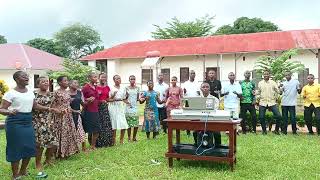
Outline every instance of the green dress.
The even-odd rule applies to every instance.
[[[127,105],[126,108],[126,118],[129,128],[134,127],[138,127],[139,125],[138,107],[137,106],[137,96],[140,90],[139,87],[138,87],[133,88],[129,86],[125,88],[128,94],[128,100],[130,105]]]

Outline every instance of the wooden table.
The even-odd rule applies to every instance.
[[[200,156],[188,154],[182,154],[174,152],[173,147],[173,129],[177,130],[176,131],[176,144],[180,144],[180,130],[191,130],[195,131],[200,130],[198,131],[204,130],[205,121],[196,120],[178,120],[170,119],[164,121],[167,122],[168,132],[168,151],[165,155],[168,159],[169,163],[169,167],[173,167],[173,158],[177,158],[178,162],[181,159],[200,160],[207,161],[224,162],[228,162],[230,166],[232,171],[234,170],[234,165],[236,162],[236,147],[237,143],[236,138],[237,134],[236,132],[238,123],[239,125],[242,120],[232,121],[207,121],[207,131],[229,131],[229,152],[227,157],[204,156]]]

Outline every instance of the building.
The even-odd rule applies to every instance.
[[[62,66],[61,65],[63,58],[57,56],[40,50],[34,48],[23,44],[0,44],[0,79],[4,80],[10,88],[15,87],[15,83],[12,77],[13,73],[19,70],[25,70],[29,73],[30,77],[29,88],[33,90],[36,86],[35,82],[38,77],[42,75],[46,75],[48,70],[61,70]]]
[[[99,70],[104,71],[108,74],[108,81],[112,82],[113,75],[118,74],[122,76],[122,82],[128,83],[128,77],[131,75],[136,75],[137,82],[143,84],[150,79],[156,80],[156,77],[159,72],[163,72],[166,76],[165,80],[168,82],[171,76],[178,76],[178,81],[183,82],[187,80],[189,75],[189,70],[196,70],[196,81],[203,81],[206,72],[211,69],[216,70],[220,80],[224,81],[228,80],[228,72],[234,72],[238,80],[243,78],[244,71],[249,70],[253,70],[255,62],[259,56],[269,54],[276,55],[293,48],[299,48],[299,54],[291,59],[301,61],[306,67],[306,71],[298,76],[300,80],[304,80],[307,73],[313,73],[316,79],[320,77],[320,57],[318,56],[320,49],[320,29],[314,29],[310,30],[304,30],[284,31],[242,34],[212,36],[206,37],[188,38],[161,40],[156,40],[133,42],[124,43],[85,57],[81,60],[88,61],[89,66],[96,66]],[[144,64],[149,64],[146,68]]]

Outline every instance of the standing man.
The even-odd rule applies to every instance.
[[[302,88],[302,96],[304,100],[304,116],[308,130],[310,135],[313,135],[314,133],[312,129],[312,114],[315,113],[315,117],[317,126],[317,132],[319,136],[320,134],[320,87],[319,85],[314,83],[314,76],[313,74],[309,74],[307,77],[308,84]]]
[[[252,122],[252,127],[253,133],[256,133],[256,118],[255,99],[255,84],[254,82],[250,80],[251,74],[251,72],[247,70],[244,74],[245,80],[240,82],[240,83],[242,90],[242,96],[240,106],[240,116],[242,119],[241,123],[242,131],[243,134],[246,134],[247,131],[246,126],[246,112],[249,111],[251,116]]]
[[[282,110],[282,115],[284,120],[283,131],[284,134],[287,134],[288,118],[288,112],[290,115],[291,122],[292,128],[292,132],[293,134],[297,134],[296,120],[296,108],[295,110],[297,103],[297,95],[301,93],[301,89],[300,84],[298,80],[294,80],[290,77],[292,77],[292,73],[290,71],[286,71],[285,74],[286,81],[281,84],[280,87],[280,94],[282,94],[282,100],[281,104]]]
[[[281,121],[281,117],[276,100],[279,94],[280,93],[277,85],[275,81],[271,80],[270,79],[270,75],[269,71],[264,71],[263,75],[264,79],[263,80],[259,82],[258,86],[257,97],[257,103],[259,106],[259,119],[262,127],[263,133],[263,134],[267,134],[266,128],[265,115],[267,109],[269,109],[272,111],[273,115],[276,120],[276,125],[274,133],[278,135],[280,134],[279,131]]]
[[[219,95],[221,90],[221,83],[218,79],[217,81],[216,72],[214,70],[210,70],[208,73],[208,78],[205,82],[209,84],[210,88],[210,95],[214,96],[219,99]],[[217,146],[221,145],[221,133],[219,132],[213,132],[215,143]]]
[[[214,96],[219,99],[219,95],[222,87],[221,84],[221,83],[218,79],[217,81],[216,72],[214,70],[210,70],[208,73],[208,79],[204,82],[207,82],[210,86],[210,94]]]
[[[184,92],[184,97],[198,97],[200,94],[200,85],[199,83],[195,81],[195,77],[196,75],[194,70],[191,70],[190,72],[190,76],[188,81],[185,82],[182,86],[182,88]]]
[[[158,76],[158,81],[159,82],[155,83],[154,90],[159,93],[159,97],[161,101],[165,100],[166,98],[166,92],[169,87],[163,80],[164,78],[163,73],[160,73]],[[167,126],[165,122],[163,120],[167,118],[166,113],[166,109],[165,104],[161,104],[157,103],[158,111],[159,115],[159,119],[160,123],[162,126],[164,133],[167,133]]]
[[[221,96],[223,97],[224,95],[224,110],[229,111],[230,111],[231,115],[231,116],[233,119],[237,119],[239,118],[239,114],[238,110],[239,106],[239,99],[241,98],[242,94],[242,90],[240,84],[235,82],[235,74],[232,72],[230,72],[228,76],[229,80],[230,81],[223,86]]]

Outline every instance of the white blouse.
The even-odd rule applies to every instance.
[[[11,104],[8,109],[9,110],[17,110],[18,112],[25,113],[30,113],[32,110],[35,97],[34,93],[30,90],[28,88],[28,91],[24,93],[19,92],[13,89],[11,90],[10,90],[4,94],[3,99],[11,103]]]

